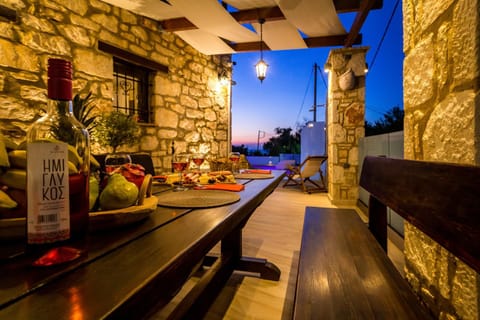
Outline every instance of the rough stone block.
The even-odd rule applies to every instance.
[[[405,109],[415,106],[420,105],[433,98],[434,91],[435,87],[434,86],[435,64],[433,44],[433,35],[430,35],[418,43],[416,47],[405,57],[404,70],[404,92],[409,93],[404,95]]]
[[[465,91],[454,94],[451,94],[438,104],[431,114],[426,124],[425,131],[422,138],[425,160],[431,160],[461,163],[474,163],[475,159],[476,149],[475,136],[476,138],[475,127],[475,107],[480,102],[478,96],[472,91]]]

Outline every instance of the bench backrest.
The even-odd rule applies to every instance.
[[[365,157],[360,180],[360,186],[370,193],[369,208],[369,227],[382,246],[386,249],[386,205],[392,209],[435,241],[444,247],[479,273],[480,273],[480,167],[474,166],[445,163],[394,159],[381,157]]]

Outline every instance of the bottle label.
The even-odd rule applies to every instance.
[[[27,229],[27,241],[31,244],[37,244],[48,243],[70,239],[69,188],[68,151],[68,145],[65,143],[56,143],[34,142],[27,144],[27,188],[28,202]]]

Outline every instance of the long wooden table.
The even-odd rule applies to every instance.
[[[264,279],[279,280],[280,272],[276,266],[263,259],[242,257],[242,229],[254,211],[275,188],[284,176],[284,171],[272,171],[274,179],[249,180],[239,181],[245,184],[245,190],[240,192],[241,200],[233,204],[214,208],[193,210],[159,207],[149,218],[134,225],[119,229],[89,234],[87,246],[87,254],[71,263],[47,268],[31,267],[32,259],[23,255],[0,262],[0,319],[139,319],[163,308],[181,288],[198,265],[202,263],[210,265],[197,284],[174,309],[169,319],[196,318],[205,312],[232,273],[236,270],[251,272]],[[218,257],[208,257],[208,252],[220,242],[221,251]]]

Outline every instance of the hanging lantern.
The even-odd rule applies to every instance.
[[[262,59],[260,59],[256,65],[255,64],[257,78],[262,82],[266,78],[266,74],[268,66],[268,64]]]
[[[261,19],[259,20],[260,26],[260,59],[256,65],[255,65],[257,77],[262,83],[265,78],[266,78],[266,74],[268,66],[268,65],[263,59],[263,24],[265,21],[265,19]]]

